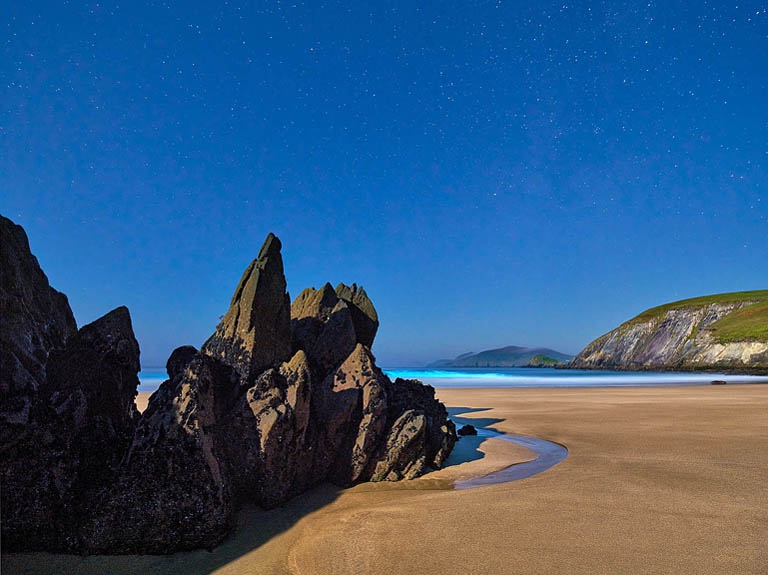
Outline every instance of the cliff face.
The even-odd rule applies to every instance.
[[[718,328],[725,320],[761,304],[768,292],[745,292],[743,298],[736,294],[729,298],[724,295],[717,298],[724,301],[710,301],[706,298],[671,304],[645,312],[592,342],[570,362],[569,367],[587,369],[650,370],[722,370],[752,372],[768,371],[768,337],[722,337]]]

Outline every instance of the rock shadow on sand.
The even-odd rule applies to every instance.
[[[253,505],[247,505],[239,512],[235,529],[220,545],[209,551],[203,550],[186,551],[165,555],[98,555],[84,556],[68,554],[53,554],[34,552],[4,553],[2,557],[3,572],[33,575],[54,573],[87,575],[140,573],[206,575],[216,572],[273,542],[290,529],[304,517],[332,503],[343,489],[329,483],[325,483],[298,496],[278,507],[268,510],[264,510]],[[278,553],[274,565],[263,565],[269,573],[280,563]]]

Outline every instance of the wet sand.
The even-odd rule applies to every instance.
[[[768,573],[768,553],[764,550],[768,527],[768,385],[602,389],[548,389],[437,390],[447,406],[479,409],[463,416],[504,432],[537,436],[568,446],[568,458],[541,474],[515,482],[463,490],[446,489],[453,481],[484,474],[533,456],[524,448],[493,438],[479,445],[484,457],[401,484],[366,484],[342,491],[325,485],[267,513],[250,507],[241,514],[239,530],[215,552],[184,553],[166,557],[78,557],[41,554],[13,554],[2,557],[2,573],[127,573],[132,572],[350,574],[440,573]]]

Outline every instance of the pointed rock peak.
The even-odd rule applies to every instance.
[[[281,257],[281,250],[282,246],[281,242],[277,236],[270,232],[267,236],[259,252],[257,259],[262,260],[269,257]]]
[[[45,381],[46,363],[50,351],[63,347],[67,339],[78,330],[66,296],[52,288],[36,257],[32,254],[27,236],[23,228],[0,214],[0,307],[2,311],[0,318],[0,420],[8,410],[13,411],[23,402],[9,399],[13,395],[30,393]]]
[[[249,285],[258,280],[261,272],[267,272],[274,276],[284,276],[284,271],[281,250],[282,245],[279,239],[270,232],[261,247],[257,258],[253,260],[245,270],[236,288],[229,306],[237,304],[243,297],[247,297],[253,293],[247,290]]]
[[[102,332],[120,330],[132,330],[132,325],[130,313],[127,307],[123,306],[119,306],[96,320],[82,327],[80,331],[84,332],[88,331],[97,330]]]
[[[357,291],[357,284],[353,283],[351,287],[343,283],[339,283],[336,287],[335,290],[338,296],[349,301],[351,301]]]
[[[243,378],[248,379],[271,367],[275,367],[291,357],[290,301],[287,293],[281,254],[281,244],[278,238],[270,233],[267,237],[256,259],[246,269],[235,291],[228,310],[217,327],[216,332],[202,347],[201,352],[220,359],[237,370]]]
[[[348,302],[354,304],[364,312],[373,321],[378,322],[378,316],[374,306],[363,286],[359,286],[354,282],[351,287],[341,283],[335,289],[338,297]]]

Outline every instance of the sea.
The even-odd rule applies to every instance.
[[[417,368],[386,367],[382,370],[391,378],[417,379],[436,388],[601,388],[632,387],[709,385],[714,380],[724,381],[730,384],[768,384],[768,376],[756,376],[713,373],[639,372],[602,371],[586,370],[566,370],[550,368],[441,368],[437,369]],[[139,375],[140,383],[139,392],[154,392],[167,377],[165,368],[144,368]]]

